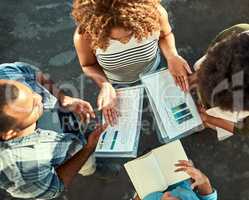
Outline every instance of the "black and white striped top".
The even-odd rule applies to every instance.
[[[116,40],[111,40],[108,48],[104,51],[97,48],[96,55],[98,62],[103,69],[107,77],[111,82],[118,83],[131,83],[137,81],[139,78],[139,74],[149,71],[153,65],[155,61],[159,47],[158,46],[159,37],[159,33],[156,33],[140,42],[138,42],[133,36],[128,43],[124,44]]]

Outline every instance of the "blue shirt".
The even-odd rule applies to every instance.
[[[34,198],[51,199],[57,197],[64,189],[63,183],[59,178],[56,172],[56,168],[70,158],[82,148],[84,143],[83,139],[73,134],[67,133],[57,132],[49,130],[38,129],[32,134],[27,136],[6,141],[0,141],[0,188],[5,190],[10,193],[13,197],[20,198]],[[52,109],[56,102],[56,98],[53,96],[44,88],[36,82],[36,70],[31,66],[25,63],[11,63],[9,64],[4,64],[0,65],[0,79],[17,80],[31,88],[35,92],[41,94],[43,98],[44,106]]]
[[[217,200],[218,198],[216,190],[211,194],[207,195],[204,196],[197,193],[192,190],[191,185],[189,181],[184,181],[180,183],[175,185],[168,188],[167,192],[170,192],[171,195],[181,200]],[[162,197],[164,193],[162,192],[155,192],[145,197],[143,200],[161,200]]]

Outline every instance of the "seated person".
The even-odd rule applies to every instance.
[[[169,187],[166,192],[156,192],[149,195],[142,200],[216,200],[218,199],[217,194],[217,192],[213,189],[207,176],[205,175],[199,170],[194,167],[191,161],[179,161],[179,163],[175,165],[179,168],[175,171],[183,171],[187,173],[192,179],[191,178],[192,183],[188,180],[182,182]],[[134,199],[136,200],[140,200],[138,196]]]
[[[99,137],[101,133],[106,127],[106,125],[97,127],[90,135],[86,144],[81,134],[75,134],[59,132],[37,128],[37,122],[43,114],[43,110],[54,106],[56,98],[40,85],[45,83],[49,89],[53,90],[53,94],[57,97],[60,104],[64,108],[74,112],[84,118],[95,115],[89,103],[82,100],[66,96],[55,87],[41,72],[34,70],[32,66],[22,63],[0,64],[0,162],[0,188],[10,193],[13,197],[20,198],[28,198],[51,199],[57,197],[66,188],[94,151]]]
[[[207,127],[219,127],[236,134],[244,134],[249,133],[249,119],[248,117],[236,123],[223,119],[211,116],[206,113],[206,108],[217,107],[224,111],[239,112],[249,111],[249,24],[238,24],[220,33],[211,44],[205,56],[196,64],[197,72],[197,79],[192,77],[191,85],[197,80],[198,89],[200,96],[201,102],[204,106],[200,110],[201,115],[204,122]]]

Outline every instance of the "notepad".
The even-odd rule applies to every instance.
[[[105,132],[101,134],[96,150],[95,155],[98,157],[136,157],[137,153],[138,143],[140,133],[142,112],[143,96],[144,90],[142,86],[137,86],[133,87],[118,89],[117,92],[118,100],[117,107],[121,115],[118,119],[116,126],[109,126]]]
[[[169,186],[190,178],[185,172],[175,172],[176,169],[175,164],[180,160],[188,160],[188,159],[181,143],[178,139],[175,141],[167,144],[153,150],[147,154],[141,157],[129,162],[124,165],[127,172],[138,194],[141,199],[145,198],[148,195],[154,192],[165,191]]]
[[[141,76],[142,83],[143,83],[147,93],[155,118],[157,122],[158,128],[160,132],[160,137],[163,142],[168,142],[185,136],[195,132],[203,129],[203,124],[195,104],[192,97],[190,93],[185,93],[176,85],[172,76],[168,70],[161,70],[161,71],[151,74]]]

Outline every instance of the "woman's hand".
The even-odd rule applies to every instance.
[[[188,91],[189,89],[188,74],[191,74],[192,72],[186,60],[180,56],[179,55],[175,55],[167,59],[168,65],[169,72],[170,71],[174,78],[176,84],[184,91]]]
[[[107,123],[113,126],[117,121],[118,116],[117,105],[117,95],[115,90],[111,84],[106,82],[107,83],[103,83],[97,101],[98,110],[102,110],[104,116]]]
[[[204,188],[204,187],[208,190],[210,190],[206,193],[212,193],[212,188],[209,180],[207,176],[200,171],[201,170],[196,169],[191,161],[180,160],[175,166],[179,168],[175,171],[178,172],[186,172],[192,179],[192,186],[191,184],[192,189],[196,188],[196,187],[200,188]]]

